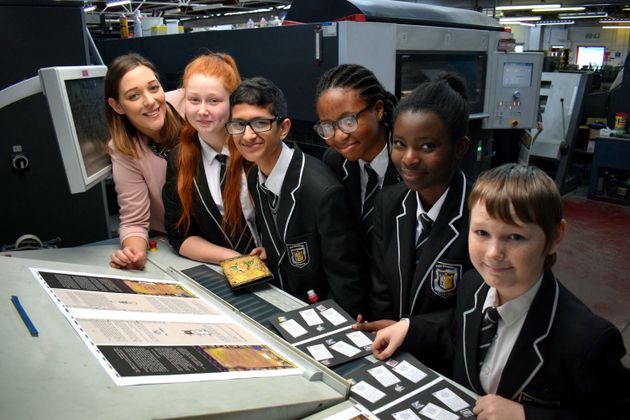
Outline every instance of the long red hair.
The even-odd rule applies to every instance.
[[[193,196],[193,183],[202,157],[197,132],[186,119],[186,121],[180,135],[179,152],[177,162],[177,188],[182,210],[177,226],[187,231],[190,225]],[[230,153],[230,163],[228,167],[223,195],[224,207],[224,216],[221,223],[223,230],[227,232],[231,239],[237,238],[245,227],[242,215],[242,209],[240,200],[243,159],[235,147],[229,147]],[[209,52],[196,58],[187,65],[184,71],[182,83],[185,89],[189,78],[194,74],[200,74],[221,79],[226,90],[230,93],[234,91],[241,81],[239,72],[234,59],[229,54]]]

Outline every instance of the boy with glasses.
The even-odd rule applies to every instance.
[[[274,275],[273,284],[302,300],[308,301],[308,293],[313,290],[321,299],[332,298],[352,316],[357,316],[363,309],[366,288],[360,281],[357,248],[358,235],[344,196],[344,188],[322,162],[284,144],[291,125],[283,93],[270,80],[257,77],[243,81],[230,97],[231,118],[225,127],[232,137],[232,143],[245,159],[256,164],[248,176],[248,185],[253,198],[261,238],[266,251],[269,266]]]

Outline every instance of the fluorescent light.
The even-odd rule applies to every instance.
[[[564,45],[552,45],[551,48],[554,49],[561,49],[565,48]]]
[[[602,26],[602,29],[630,29],[630,25],[616,25],[614,26]]]
[[[536,8],[560,8],[562,4],[534,4],[530,5],[522,5],[506,6],[502,6],[496,7],[496,10],[530,10]]]
[[[575,21],[573,20],[566,20],[562,21],[545,21],[537,22],[537,25],[540,26],[562,25],[566,25],[575,24]]]
[[[113,0],[115,1],[107,2],[106,5],[108,7],[114,7],[119,6],[126,5],[131,3],[131,0]]]
[[[518,21],[519,25],[523,26],[527,26],[532,27],[536,26],[536,25],[532,23],[523,22],[519,22]]]
[[[96,6],[95,5],[92,5],[84,7],[84,12],[90,12],[96,10]]]
[[[498,19],[500,23],[509,23],[525,21],[540,21],[542,17],[538,16],[524,16],[520,17],[510,17]]]
[[[599,23],[605,24],[624,23],[630,23],[630,19],[603,19],[605,20],[600,20]]]
[[[607,12],[587,12],[587,13],[565,14],[560,14],[557,16],[561,19],[586,19],[601,18],[606,17],[608,16]]]
[[[274,9],[272,8],[263,8],[265,9],[245,10],[246,11],[228,12],[223,15],[225,16],[229,16],[247,14],[253,14],[266,12],[271,11]]]
[[[585,7],[565,7],[555,8],[545,7],[543,8],[538,8],[532,9],[533,14],[534,13],[545,12],[551,12],[570,11],[581,11],[585,10]]]

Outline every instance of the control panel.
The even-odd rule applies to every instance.
[[[485,102],[489,116],[483,123],[483,129],[527,129],[536,127],[539,103],[539,96],[543,57],[543,53],[502,53],[498,52],[489,56],[486,90],[486,97]]]

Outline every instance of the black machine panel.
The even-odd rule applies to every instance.
[[[100,185],[85,193],[71,195],[45,97],[40,93],[0,109],[0,126],[2,130],[0,149],[3,155],[0,176],[2,180],[2,205],[0,209],[0,245],[12,244],[23,234],[35,234],[44,242],[59,237],[63,246],[72,246],[102,240],[108,238],[109,230],[103,192]],[[0,88],[6,88],[26,78],[36,76],[39,68],[52,66],[88,64],[86,43],[83,37],[83,1],[62,2],[26,1],[16,6],[17,2],[0,2],[0,38],[11,41],[3,42],[3,55],[11,61],[11,65],[0,66]],[[14,167],[13,162],[17,157],[19,163]]]
[[[402,97],[423,82],[434,79],[444,72],[456,72],[466,80],[468,91],[470,113],[483,113],[487,55],[476,52],[464,53],[453,52],[443,53],[415,51],[411,52],[399,51],[397,55],[396,70],[396,97]]]

